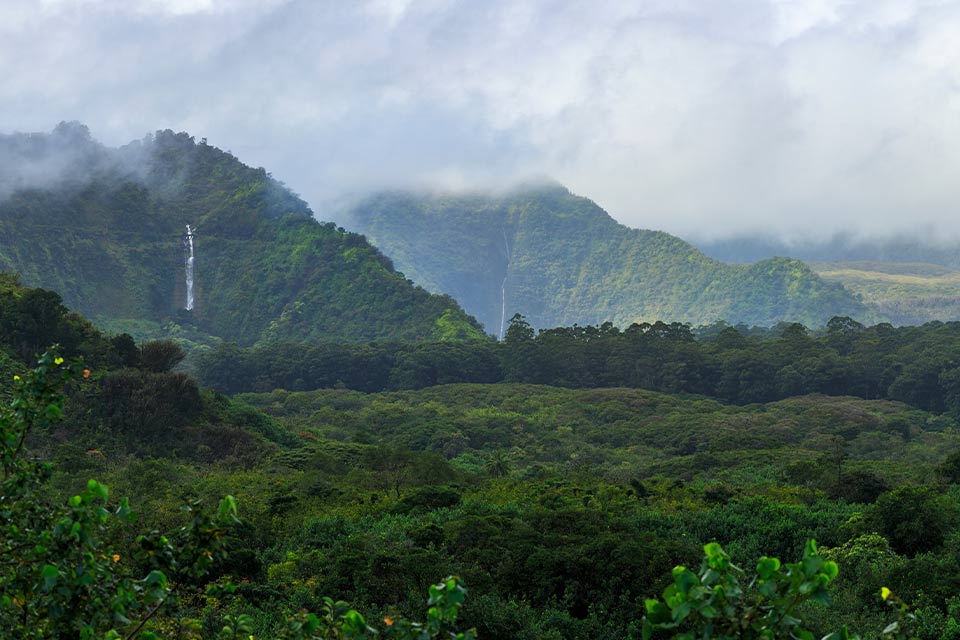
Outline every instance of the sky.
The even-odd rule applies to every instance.
[[[186,131],[271,172],[307,200],[321,219],[330,219],[351,198],[377,188],[499,189],[534,177],[550,177],[596,202],[628,226],[661,229],[692,238],[721,238],[743,233],[825,237],[841,230],[869,237],[918,232],[938,238],[960,236],[960,1],[932,0],[460,0],[0,0],[0,132],[50,131],[60,120],[81,120],[105,145],[118,146],[160,128]]]

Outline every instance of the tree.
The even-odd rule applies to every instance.
[[[401,488],[409,482],[412,476],[415,460],[414,453],[407,449],[396,447],[381,446],[368,450],[364,455],[365,465],[370,469],[377,472],[377,479],[381,489],[385,491],[393,490],[398,499],[401,495]]]
[[[166,536],[153,531],[137,535],[133,547],[121,547],[118,542],[133,515],[127,500],[110,501],[108,487],[91,479],[84,490],[63,504],[52,503],[43,488],[51,472],[51,465],[26,458],[24,448],[31,431],[45,428],[62,418],[63,384],[78,377],[83,368],[79,361],[68,364],[54,352],[46,352],[31,372],[15,378],[13,400],[0,411],[0,559],[0,627],[18,639],[88,638],[153,637],[147,630],[149,622],[162,610],[176,607],[176,587],[203,577],[214,561],[225,557],[224,532],[236,519],[236,504],[230,496],[223,501],[218,512],[212,517],[190,506],[190,522]]]
[[[509,345],[514,345],[534,339],[535,332],[532,326],[528,323],[523,315],[516,313],[510,318],[507,330],[504,338],[504,342]]]
[[[539,376],[543,373],[543,368],[540,364],[539,359],[540,350],[534,336],[534,330],[521,314],[515,314],[511,319],[503,342],[500,347],[502,367],[506,381],[529,382],[540,382]]]
[[[83,492],[58,505],[43,488],[51,473],[51,464],[27,458],[24,450],[31,431],[47,428],[62,417],[63,385],[88,374],[79,360],[68,364],[52,350],[40,357],[37,368],[14,379],[13,399],[8,406],[0,407],[0,625],[5,637],[20,640],[134,640],[158,640],[160,627],[167,638],[201,638],[198,623],[178,610],[178,592],[199,584],[215,562],[228,558],[227,531],[238,522],[236,501],[228,495],[213,516],[191,504],[186,509],[190,521],[166,536],[154,531],[131,536],[133,513],[127,500],[111,501],[108,487],[91,479]],[[473,640],[475,631],[459,633],[452,631],[467,590],[458,578],[452,576],[430,587],[426,622],[420,623],[386,617],[382,633],[369,626],[362,615],[345,604],[326,597],[320,615],[305,613],[289,621],[277,640],[313,640],[390,638],[400,640],[424,640],[438,638]],[[253,619],[248,615],[227,616],[216,640],[253,639]],[[228,596],[234,588],[229,583],[207,590],[209,595]]]
[[[186,354],[180,345],[170,340],[157,340],[144,343],[140,351],[140,368],[156,373],[167,373],[183,360]]]
[[[955,451],[949,455],[938,468],[938,472],[945,481],[952,484],[960,483],[960,451]]]
[[[507,456],[503,450],[498,449],[490,453],[483,465],[484,471],[493,477],[503,477],[509,474],[510,470],[510,462]]]
[[[876,529],[888,539],[892,547],[899,553],[906,555],[913,555],[934,549],[942,545],[956,520],[956,509],[951,500],[938,494],[933,488],[926,486],[904,486],[879,496],[868,516],[868,520]]]

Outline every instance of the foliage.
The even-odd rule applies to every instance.
[[[156,373],[165,373],[170,371],[185,358],[186,354],[182,347],[176,343],[168,340],[157,340],[144,343],[140,350],[139,365],[143,369]]]
[[[236,506],[232,498],[224,499],[215,518],[193,510],[191,521],[168,537],[154,532],[138,535],[132,547],[116,547],[120,526],[134,519],[127,501],[110,502],[108,488],[95,480],[88,481],[85,490],[62,504],[50,503],[43,494],[42,487],[51,474],[50,464],[28,459],[23,448],[32,429],[41,429],[62,418],[60,390],[64,383],[81,373],[79,363],[66,364],[54,351],[43,354],[34,370],[15,380],[14,399],[0,414],[0,469],[4,475],[0,503],[0,558],[0,626],[18,638],[115,638],[136,636],[163,607],[170,608],[176,604],[175,588],[183,582],[203,577],[216,559],[226,556],[223,541],[225,527],[235,520]]]
[[[647,600],[643,636],[647,640],[657,631],[666,631],[670,637],[680,640],[692,640],[696,638],[738,639],[791,637],[813,640],[813,635],[794,614],[798,606],[807,600],[826,605],[830,603],[828,587],[838,574],[837,563],[821,559],[815,541],[807,543],[801,562],[782,567],[778,559],[764,556],[757,561],[756,574],[748,577],[715,542],[704,546],[705,555],[699,575],[680,565],[673,570],[673,584],[664,591],[663,600]]]
[[[221,539],[230,556],[208,565],[206,577],[183,577],[161,566],[174,593],[144,627],[161,636],[282,638],[311,621],[303,611],[316,611],[315,637],[336,633],[350,607],[321,597],[328,592],[352,603],[383,636],[424,612],[422,595],[438,575],[460,575],[471,587],[470,603],[457,619],[485,638],[610,639],[640,637],[646,599],[668,586],[671,567],[695,563],[703,545],[713,541],[751,565],[764,555],[797,556],[811,537],[825,544],[824,558],[840,563],[831,609],[801,602],[792,615],[819,638],[839,628],[879,629],[901,614],[881,606],[876,595],[884,585],[917,606],[903,613],[903,623],[924,638],[949,638],[956,627],[960,531],[953,515],[960,504],[960,489],[950,484],[950,454],[960,449],[956,420],[897,402],[817,395],[738,406],[700,396],[623,388],[567,388],[522,384],[450,384],[374,394],[335,388],[304,393],[282,390],[230,398],[203,389],[181,370],[156,372],[143,368],[142,351],[131,339],[104,338],[94,331],[78,348],[112,363],[66,385],[63,406],[67,421],[37,424],[23,442],[27,457],[55,460],[47,481],[39,485],[32,503],[65,514],[74,496],[109,513],[96,547],[120,556],[106,564],[135,587],[152,569],[142,545],[163,536],[174,550],[190,544],[184,532],[203,510],[179,508],[233,494],[243,503],[245,522],[228,527]],[[917,366],[928,356],[949,351],[949,326],[887,331],[838,317],[820,336],[793,325],[766,332],[724,327],[700,338],[685,326],[658,324],[622,332],[608,326],[536,333],[521,326],[506,341],[531,374],[549,372],[584,387],[603,362],[634,362],[640,373],[673,390],[733,352],[750,351],[752,378],[735,376],[735,364],[722,369],[728,384],[766,383],[764,371],[781,360],[804,381],[803,356],[824,348],[871,371],[877,358],[896,370],[898,349]],[[323,373],[323,359],[339,353],[394,363],[374,371],[382,384],[430,384],[431,377],[498,361],[498,345],[488,342],[324,346],[310,353]],[[256,351],[286,375],[314,375],[294,346]],[[133,526],[117,517],[112,495],[137,495],[139,531],[155,531],[139,543]],[[10,373],[28,378],[18,357],[7,355]],[[141,606],[128,618],[140,622],[151,609]],[[833,386],[849,378],[826,369]],[[912,522],[928,526],[933,545]],[[98,496],[104,483],[112,488],[106,502]],[[236,361],[257,370],[249,354]],[[224,376],[242,368],[226,362]],[[545,360],[522,359],[538,351]]]
[[[410,283],[361,236],[315,220],[307,204],[261,168],[247,167],[232,155],[182,133],[164,130],[118,149],[108,149],[91,139],[86,128],[74,123],[47,134],[0,136],[0,144],[10,159],[0,179],[2,185],[18,169],[17,157],[62,166],[67,179],[19,190],[15,178],[0,202],[0,270],[20,273],[25,283],[59,291],[70,307],[113,324],[148,321],[169,328],[168,337],[182,332],[196,334],[194,342],[210,342],[203,335],[239,342],[339,339],[455,339],[482,336],[477,324],[449,297],[432,295]],[[183,243],[186,223],[195,228],[195,309],[185,312],[185,257]],[[37,334],[53,340],[54,333],[20,322],[25,360],[49,344],[36,341]],[[71,346],[66,339],[57,338],[68,352]]]
[[[612,325],[563,327],[535,332],[523,316],[517,315],[510,320],[503,343],[485,341],[344,344],[340,343],[263,345],[247,349],[225,343],[198,358],[196,371],[201,381],[226,393],[346,387],[366,392],[419,388],[452,383],[522,382],[574,388],[631,387],[670,393],[698,393],[741,404],[765,402],[811,393],[902,401],[925,410],[960,415],[960,322],[932,323],[919,327],[865,326],[845,316],[832,318],[823,331],[815,334],[796,324],[763,330],[721,325],[694,332],[689,326],[677,323],[634,324],[623,330]],[[889,430],[909,439],[909,424],[890,424]]]
[[[955,524],[957,513],[956,506],[929,486],[904,486],[879,496],[870,514],[871,522],[879,532],[883,534],[898,553],[910,555],[934,549],[943,543]]]
[[[50,464],[28,459],[24,446],[32,430],[45,428],[62,418],[62,385],[85,373],[79,361],[68,364],[54,351],[43,354],[34,370],[16,378],[13,399],[0,413],[0,471],[3,475],[0,496],[0,627],[14,638],[144,639],[201,637],[198,622],[178,615],[178,592],[195,588],[217,563],[228,557],[228,531],[239,523],[235,498],[224,498],[215,517],[198,510],[196,501],[186,508],[191,520],[168,536],[153,531],[132,537],[128,530],[135,517],[126,499],[111,503],[107,486],[95,480],[88,480],[85,490],[62,505],[48,500],[42,489],[51,474]],[[475,637],[472,631],[458,633],[452,630],[467,592],[460,579],[452,577],[430,587],[426,622],[417,624],[402,617],[386,617],[383,637],[402,639],[451,638],[469,640]],[[326,598],[321,615],[305,614],[289,621],[277,637],[292,640],[347,638],[372,638],[380,635],[357,611]],[[249,615],[227,616],[217,639],[252,638],[253,624]],[[229,583],[207,590],[208,595],[232,592],[235,588]]]
[[[866,307],[840,285],[822,280],[801,262],[783,258],[763,260],[751,266],[726,264],[713,260],[682,240],[663,232],[631,229],[618,224],[596,204],[554,184],[533,185],[496,196],[473,194],[455,195],[391,192],[376,194],[356,204],[347,214],[354,225],[369,237],[408,276],[432,292],[450,294],[483,323],[488,332],[500,335],[502,318],[521,312],[535,328],[612,322],[624,327],[634,322],[664,320],[703,324],[719,320],[767,325],[781,321],[802,322],[818,327],[833,315],[852,315],[862,319],[871,317]]]

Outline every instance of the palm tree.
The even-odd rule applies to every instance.
[[[503,451],[498,449],[491,453],[484,464],[484,471],[493,477],[503,477],[509,474],[510,470],[510,464],[506,455]]]

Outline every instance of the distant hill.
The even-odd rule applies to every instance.
[[[866,262],[932,264],[960,270],[960,243],[944,243],[925,240],[919,236],[906,236],[872,240],[856,238],[848,234],[838,234],[824,240],[799,240],[791,242],[760,235],[745,235],[722,239],[693,241],[695,245],[706,254],[718,260],[735,263],[749,263],[775,256],[788,255],[807,262]]]
[[[165,130],[115,150],[99,145],[79,123],[62,123],[50,134],[0,135],[0,269],[20,273],[25,284],[57,290],[69,306],[112,328],[155,326],[171,322],[217,337],[246,344],[272,340],[434,338],[479,335],[477,322],[464,313],[452,298],[430,294],[395,272],[390,261],[360,236],[315,220],[307,204],[262,169],[249,168],[230,154],[184,134]],[[186,224],[195,229],[194,309],[187,311]]]
[[[719,320],[765,325],[789,320],[820,327],[832,316],[872,317],[871,312],[842,286],[824,281],[800,261],[782,258],[767,259],[748,266],[724,264],[707,256],[683,240],[663,232],[632,229],[619,224],[593,202],[554,184],[521,189],[501,196],[422,194],[386,191],[358,203],[349,214],[352,224],[391,258],[402,272],[432,292],[451,294],[491,332],[499,334],[505,320],[518,311],[536,328],[610,321],[622,327],[637,321],[665,320],[704,324]]]
[[[960,319],[960,271],[933,264],[890,262],[836,262],[832,263],[814,263],[810,266],[824,279],[841,284],[875,308],[878,314],[899,325],[917,325],[932,321],[950,321]]]
[[[876,316],[896,324],[921,324],[931,321],[960,320],[960,244],[908,236],[869,240],[842,234],[823,240],[799,240],[790,242],[759,236],[748,235],[719,240],[696,242],[697,246],[708,255],[717,259],[737,263],[746,263],[777,255],[789,255],[808,262],[821,277],[844,286],[876,311]]]

